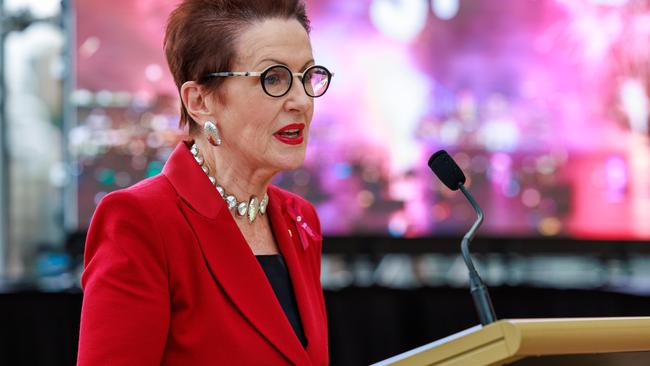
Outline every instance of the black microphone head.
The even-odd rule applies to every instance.
[[[450,189],[455,191],[459,189],[459,185],[466,183],[466,177],[460,168],[449,154],[444,150],[440,150],[433,154],[428,161],[428,165],[438,178]]]

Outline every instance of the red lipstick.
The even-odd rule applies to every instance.
[[[280,141],[286,144],[293,145],[298,145],[302,143],[304,139],[303,132],[306,124],[298,123],[293,123],[285,126],[279,130],[275,132],[273,136]]]

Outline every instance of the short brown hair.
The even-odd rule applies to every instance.
[[[297,19],[309,34],[310,23],[302,0],[183,0],[180,4],[169,16],[165,33],[164,48],[168,65],[180,94],[180,87],[187,81],[194,80],[214,91],[224,78],[204,78],[209,72],[230,71],[235,54],[235,44],[237,37],[247,25],[270,18]],[[181,102],[181,114],[179,124],[181,128],[189,124],[190,134],[197,125],[192,119]]]

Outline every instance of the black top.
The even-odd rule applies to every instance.
[[[281,255],[278,254],[274,255],[257,255],[256,257],[263,269],[287,317],[303,347],[307,347],[307,342],[301,322],[293,289],[288,270]]]

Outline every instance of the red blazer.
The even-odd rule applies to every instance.
[[[321,240],[320,225],[314,208],[302,198],[273,186],[269,187],[269,205],[267,211],[275,237],[288,268],[308,346],[303,347],[286,317],[263,271],[238,228],[225,203],[194,159],[185,143],[180,143],[170,157],[161,174],[141,182],[132,187],[109,194],[100,203],[92,220],[87,240],[82,285],[84,292],[78,358],[78,365],[328,365],[328,339],[326,313],[320,280]]]

